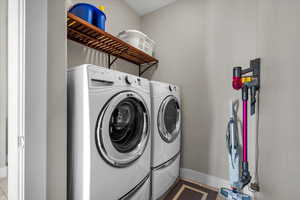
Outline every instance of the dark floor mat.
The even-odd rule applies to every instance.
[[[165,200],[217,200],[218,193],[217,189],[207,186],[199,184],[189,180],[179,180],[175,186],[169,192],[164,199]]]

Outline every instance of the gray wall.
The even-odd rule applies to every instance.
[[[262,192],[258,195],[258,199],[269,200],[298,199],[297,189],[299,185],[298,179],[300,175],[299,166],[300,162],[298,141],[300,136],[297,126],[300,98],[296,77],[299,73],[299,61],[297,57],[299,53],[300,17],[300,2],[295,0],[284,1],[260,0],[253,1],[241,0],[227,0],[223,1],[213,0],[180,0],[176,3],[146,16],[142,17],[142,30],[149,34],[158,44],[156,54],[160,61],[159,69],[146,75],[156,80],[172,82],[181,86],[184,110],[183,167],[192,169],[215,176],[227,179],[227,166],[224,139],[228,108],[228,101],[233,97],[239,97],[240,94],[232,91],[231,82],[232,67],[237,65],[248,66],[249,60],[255,57],[262,57],[262,81],[260,119],[260,135],[259,139],[260,149],[260,165],[259,170]],[[251,153],[253,153],[253,141],[250,141]],[[253,140],[252,131],[249,136]]]
[[[48,75],[48,98],[47,96],[48,104],[48,114],[47,116],[48,122],[47,153],[47,200],[66,200],[66,182],[67,170],[66,166],[67,162],[67,139],[66,141],[67,133],[67,126],[66,81],[67,52],[66,47],[67,43],[66,38],[66,24],[65,1],[59,0],[49,0],[48,3]]]
[[[299,182],[300,172],[299,168],[300,162],[300,148],[299,144],[300,138],[298,123],[299,123],[300,101],[300,91],[298,85],[298,76],[300,72],[300,62],[299,58],[300,46],[300,42],[299,38],[300,32],[300,1],[294,0],[282,1],[263,0],[258,3],[258,14],[257,27],[258,35],[257,46],[259,54],[263,59],[263,75],[262,80],[263,87],[261,93],[261,118],[260,149],[260,175],[263,191],[260,196],[265,200],[294,199],[299,199]]]
[[[42,200],[46,199],[47,157],[47,57],[47,23],[44,22],[47,20],[47,1],[45,0],[40,1],[30,0],[26,0],[25,10],[26,8],[25,45],[25,81],[25,130],[25,186],[25,200]]]
[[[6,130],[7,108],[7,54],[6,56],[7,47],[6,43],[7,41],[6,37],[7,33],[7,21],[6,23],[7,15],[7,4],[6,6],[7,1],[5,0],[1,0],[0,3],[0,168],[1,168],[5,167],[6,163]]]
[[[131,29],[140,29],[140,17],[122,0],[113,0],[115,1],[107,0],[100,1],[94,0],[87,0],[83,1],[77,0],[67,0],[67,8],[68,8],[77,3],[81,2],[85,2],[90,3],[96,6],[101,5],[106,6],[107,23],[106,27],[106,31],[114,35],[116,35],[120,32],[124,30]],[[68,67],[77,66],[83,64],[93,64],[106,67],[107,65],[107,55],[97,51],[93,50],[71,41],[68,41]],[[117,70],[126,72],[134,74],[138,74],[138,67],[125,61],[119,60],[111,67]]]
[[[244,0],[238,0],[216,1],[182,0],[142,18],[142,29],[152,37],[157,43],[156,55],[160,61],[158,69],[153,74],[152,79],[178,84],[182,89],[184,127],[183,132],[183,167],[195,170],[223,178],[227,178],[225,144],[224,140],[229,102],[232,97],[240,97],[231,90],[232,67],[239,65],[248,66],[250,59],[255,57],[255,2]],[[151,77],[152,71],[146,76]]]
[[[176,84],[180,86],[182,90],[183,118],[183,163],[183,167],[192,169],[207,173],[209,173],[210,167],[210,151],[213,131],[211,130],[213,121],[212,104],[212,100],[208,72],[209,68],[205,66],[206,61],[205,42],[206,42],[204,29],[206,24],[205,17],[206,5],[204,1],[194,0],[190,1],[180,1],[146,16],[142,17],[142,30],[152,38],[157,43],[155,55],[159,60],[159,67],[153,74],[152,79]],[[146,74],[150,79],[152,72]]]

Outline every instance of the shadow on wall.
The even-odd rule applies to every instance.
[[[205,9],[204,1],[194,1],[179,1],[162,9],[142,17],[142,31],[148,33],[151,38],[156,41],[156,56],[159,61],[159,66],[156,71],[151,70],[145,74],[145,77],[164,82],[177,84],[181,89],[182,111],[183,120],[182,135],[182,167],[191,169],[205,173],[209,173],[214,157],[209,153],[214,147],[210,141],[214,141],[213,129],[215,122],[214,118],[215,102],[212,94],[213,90],[212,86],[211,71],[207,65],[206,49],[204,28],[205,24]]]
[[[68,68],[81,65],[84,64],[92,64],[103,67],[108,67],[108,55],[99,51],[83,46],[72,41],[68,41]],[[137,75],[138,75],[138,66],[130,63],[126,61],[119,59],[112,65],[111,69],[112,69],[132,74]]]
[[[116,36],[119,32],[130,29],[140,30],[140,17],[122,0],[113,0],[115,1],[107,0],[66,0],[66,12],[74,4],[83,2],[92,4],[96,6],[103,5],[106,7],[105,13],[107,16],[106,31]],[[77,43],[68,40],[68,56],[68,67],[78,66],[84,64],[93,64],[98,66],[107,67],[108,58],[107,54],[83,46]],[[112,69],[137,75],[139,70],[137,66],[126,61],[119,59],[112,65]]]
[[[153,77],[155,72],[160,66],[159,62],[158,64],[157,64],[153,66],[142,74],[142,77],[146,78],[150,80],[152,80],[152,76]],[[141,70],[143,70],[141,71],[145,70],[147,66],[142,66]]]
[[[213,107],[212,104],[212,100],[210,92],[208,77],[206,68],[202,67],[205,60],[200,58],[197,64],[192,63],[187,67],[187,63],[184,63],[183,55],[179,56],[172,56],[170,57],[165,55],[160,59],[160,62],[157,67],[152,68],[145,73],[144,77],[164,82],[176,84],[181,88],[182,116],[182,135],[183,133],[182,142],[182,167],[196,170],[200,168],[206,174],[209,170],[210,166],[208,165],[211,163],[206,161],[210,159],[208,152],[213,148],[208,141],[212,140],[211,136],[213,119],[212,112]],[[172,48],[175,52],[181,52],[180,50],[175,47],[170,47],[172,43],[157,49],[157,56],[162,55],[165,47],[168,52],[168,48]],[[162,37],[161,40],[173,42]],[[197,75],[201,73],[201,78]],[[156,39],[161,43],[160,39]],[[201,44],[197,47],[201,48]],[[171,65],[173,69],[169,69]]]
[[[185,156],[182,160],[182,167],[196,170],[200,168],[207,173],[210,168],[210,162],[202,162],[210,159],[210,158],[208,153],[212,147],[211,148],[211,143],[206,142],[212,140],[211,135],[206,133],[212,133],[212,126],[213,118],[211,110],[212,108],[212,101],[208,85],[208,81],[204,79],[200,79],[191,81],[197,83],[193,87],[189,88],[189,86],[183,86],[182,93],[183,119],[183,132],[186,136],[183,137],[182,141],[183,147],[183,151]],[[207,73],[203,67],[200,73],[203,74]],[[200,89],[198,86],[201,86],[201,91]],[[203,102],[200,104],[199,102]]]

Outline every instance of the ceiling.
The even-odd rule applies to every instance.
[[[141,16],[145,15],[146,14],[150,13],[159,9],[172,3],[176,1],[177,0],[125,0],[126,3],[132,8]]]

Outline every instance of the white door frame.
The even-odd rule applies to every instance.
[[[25,28],[24,30],[25,22],[25,0],[7,0],[8,6],[8,47],[8,87],[8,165],[9,163],[8,172],[8,198],[12,200],[24,200],[24,154],[25,150],[24,147],[19,148],[19,143],[25,135],[25,125],[24,127],[25,119],[25,94],[24,96],[25,77],[24,73],[25,69]]]
[[[47,0],[7,0],[8,6],[8,200],[46,200],[47,151],[47,66]]]

